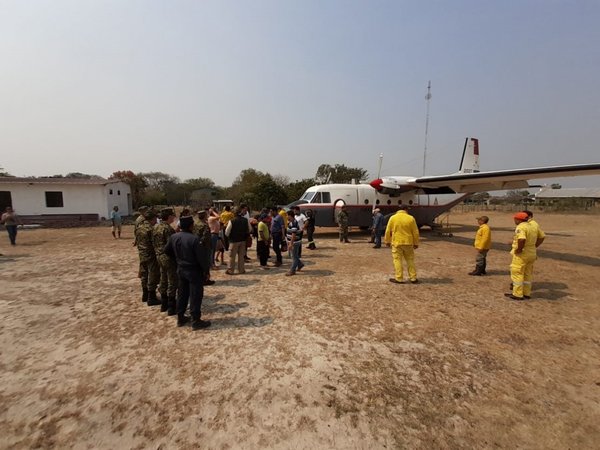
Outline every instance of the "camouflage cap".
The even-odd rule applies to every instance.
[[[160,212],[161,216],[170,215],[175,215],[173,208],[162,208]]]
[[[157,214],[156,213],[153,209],[148,209],[144,211],[143,215],[146,220],[151,220],[155,218],[156,218]]]

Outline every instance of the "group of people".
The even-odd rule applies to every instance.
[[[513,217],[516,226],[511,247],[512,260],[510,265],[511,287],[511,292],[504,295],[508,298],[519,301],[530,299],[533,279],[533,267],[537,257],[537,249],[543,242],[546,235],[534,219],[531,211],[526,210],[516,213]],[[395,274],[389,281],[396,284],[405,284],[403,262],[406,263],[409,282],[414,284],[418,283],[417,273],[414,260],[414,251],[419,247],[419,232],[415,219],[407,213],[407,206],[401,205],[399,209],[389,220],[385,229],[385,244],[391,248]],[[476,253],[475,269],[468,275],[477,276],[486,275],[487,255],[492,245],[491,230],[488,224],[489,218],[485,215],[477,218],[478,226],[474,242]],[[374,230],[379,222],[378,211],[374,211]],[[375,248],[379,248],[376,241]]]
[[[177,316],[177,325],[182,326],[190,321],[193,329],[210,327],[210,321],[201,320],[201,307],[205,286],[215,284],[210,275],[211,270],[218,270],[220,265],[224,263],[224,252],[229,251],[229,260],[226,274],[245,273],[245,263],[250,261],[247,252],[256,238],[257,254],[261,269],[267,270],[271,267],[280,267],[283,263],[283,252],[289,251],[292,261],[290,269],[286,272],[286,276],[293,276],[305,266],[301,259],[303,237],[308,236],[308,249],[316,249],[313,237],[315,223],[311,210],[303,214],[298,207],[286,211],[276,207],[262,209],[261,213],[251,218],[246,204],[232,209],[228,206],[219,214],[213,207],[197,211],[195,219],[187,208],[183,210],[178,221],[173,208],[165,208],[159,212],[144,206],[139,208],[139,215],[134,224],[135,243],[139,256],[139,274],[142,290],[142,301],[150,306],[160,305],[161,312]],[[113,215],[113,237],[120,238],[120,228],[115,225],[115,219]],[[268,263],[271,247],[275,254],[275,261],[270,267]],[[191,317],[185,316],[189,302]],[[157,287],[161,298],[157,298]]]
[[[537,248],[544,242],[545,234],[533,217],[533,212],[525,210],[514,214],[513,219],[516,226],[511,245],[512,260],[510,265],[511,287],[511,292],[504,295],[513,300],[526,300],[531,298],[533,275],[533,267],[537,257]],[[476,218],[479,225],[475,238],[474,245],[477,252],[476,256],[475,269],[468,275],[477,276],[486,275],[486,264],[487,254],[491,247],[491,231],[488,224],[489,219],[486,215]]]
[[[207,221],[207,211],[200,211],[196,222],[187,210],[181,215],[175,228],[176,214],[172,208],[164,208],[158,213],[149,207],[141,207],[134,225],[134,246],[138,248],[139,260],[139,274],[142,290],[142,301],[151,306],[160,305],[161,312],[167,312],[168,316],[177,315],[177,326],[184,326],[191,318],[185,315],[189,302],[190,306],[192,329],[200,329],[210,326],[210,321],[201,320],[201,305],[204,293],[204,286],[214,284],[210,278],[211,248],[210,232]],[[157,298],[157,286],[160,294],[160,299]]]
[[[188,209],[183,210],[178,220],[172,207],[158,211],[143,206],[133,228],[140,261],[139,268],[142,290],[142,301],[150,306],[157,305],[169,315],[177,315],[177,325],[182,326],[190,321],[193,329],[207,328],[211,323],[201,319],[201,307],[205,286],[214,284],[209,273],[224,264],[224,251],[230,252],[226,275],[245,274],[245,263],[249,261],[248,250],[256,238],[256,251],[261,270],[282,266],[284,252],[289,251],[292,262],[285,276],[292,276],[303,269],[302,252],[302,240],[307,235],[309,249],[317,249],[313,237],[315,225],[313,213],[309,210],[304,213],[297,206],[287,211],[276,207],[266,208],[254,217],[250,217],[247,205],[232,208],[226,207],[220,214],[212,208],[199,210],[194,218]],[[419,283],[415,262],[415,251],[419,246],[419,232],[415,219],[408,212],[407,206],[401,205],[396,213],[390,217],[385,228],[383,215],[376,209],[373,213],[374,248],[380,248],[382,241],[391,248],[395,274],[389,281],[396,284]],[[516,226],[511,252],[513,258],[510,267],[512,293],[504,294],[512,300],[523,300],[531,298],[532,279],[537,247],[544,241],[545,235],[535,220],[531,211],[524,211],[513,215]],[[474,246],[477,252],[475,268],[469,275],[482,276],[486,274],[486,259],[492,243],[488,216],[477,217],[479,227],[475,237]],[[340,242],[348,242],[347,229],[343,230],[345,211],[342,207],[339,215],[340,231]],[[120,231],[113,218],[113,237],[120,238]],[[275,261],[269,266],[270,248],[275,252]],[[185,316],[189,302],[191,317]],[[404,277],[405,263],[407,268],[407,281]]]

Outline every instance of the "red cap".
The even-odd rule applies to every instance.
[[[528,216],[527,214],[523,212],[519,212],[514,215],[514,219],[516,219],[524,221],[528,220]]]

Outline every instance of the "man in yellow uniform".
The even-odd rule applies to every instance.
[[[522,211],[527,214],[528,218],[528,223],[536,236],[536,245],[535,243],[536,248],[540,246],[543,242],[545,238],[545,234],[538,224],[538,222],[533,219],[533,212],[526,210]]]
[[[476,276],[481,276],[486,274],[486,260],[487,254],[491,246],[491,231],[488,223],[490,219],[486,216],[477,217],[477,221],[479,225],[474,242],[474,246],[477,252],[475,270],[469,273],[469,275]]]
[[[523,212],[519,212],[514,215],[514,221],[517,226],[514,234],[511,252],[512,258],[510,270],[512,285],[512,293],[505,294],[506,297],[515,300],[524,300],[530,298],[533,276],[533,267],[536,257],[536,245],[537,235],[532,227],[527,223],[528,218],[527,214]]]
[[[410,282],[414,284],[418,283],[417,274],[414,259],[414,250],[418,248],[419,242],[419,231],[415,219],[407,213],[407,206],[401,205],[397,213],[392,216],[389,220],[386,228],[384,241],[387,246],[392,248],[392,254],[395,271],[395,278],[389,278],[390,283],[404,284],[403,275],[403,258],[407,264],[408,274]]]

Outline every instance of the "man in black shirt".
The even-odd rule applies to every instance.
[[[201,246],[199,237],[193,233],[193,218],[189,216],[180,218],[181,232],[170,236],[164,249],[165,254],[176,260],[179,285],[177,302],[178,326],[182,326],[189,321],[189,317],[185,316],[189,298],[192,318],[192,329],[198,329],[210,327],[211,322],[201,320],[201,307],[203,296],[203,284],[208,268],[208,259],[206,255],[207,249]]]
[[[242,215],[244,209],[240,208],[235,208],[234,212],[235,216],[228,224],[225,231],[225,235],[228,236],[230,243],[230,257],[229,266],[226,273],[233,276],[235,269],[237,259],[237,264],[238,272],[241,274],[245,273],[244,262],[244,257],[247,246],[247,240],[252,230],[248,220]]]

